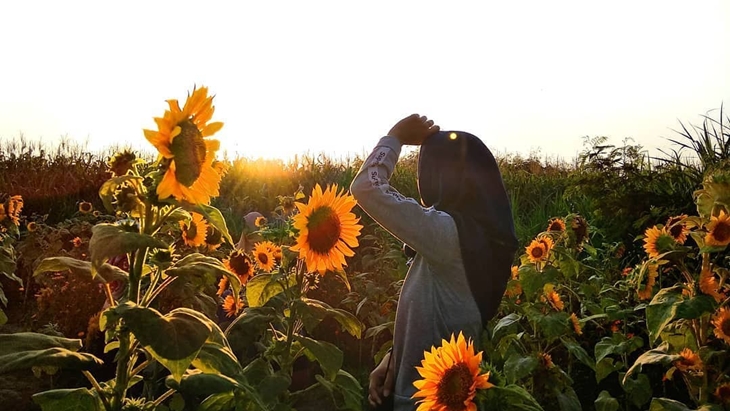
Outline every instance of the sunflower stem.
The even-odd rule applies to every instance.
[[[153,291],[149,297],[143,304],[147,308],[161,292],[168,286],[178,278],[179,277],[169,277],[163,281],[158,288]]]
[[[108,400],[105,396],[103,391],[100,385],[93,375],[87,370],[82,370],[82,374],[88,379],[92,386],[97,392],[103,404],[105,410],[110,411],[112,410],[111,405]]]

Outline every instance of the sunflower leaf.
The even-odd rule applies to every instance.
[[[104,283],[117,280],[122,281],[128,281],[128,273],[117,267],[107,263],[103,263],[97,270],[98,276],[93,276],[91,262],[76,259],[69,257],[51,257],[43,260],[35,270],[32,276],[36,277],[47,272],[57,272],[68,271],[77,276],[83,279],[93,279]]]
[[[174,266],[168,269],[165,273],[170,276],[183,278],[189,280],[192,278],[203,278],[209,283],[213,283],[220,277],[225,277],[229,282],[233,290],[233,295],[238,295],[241,288],[241,280],[237,275],[229,271],[218,259],[198,253],[193,253],[176,262]]]
[[[315,340],[310,338],[298,335],[294,335],[294,339],[304,347],[306,356],[311,360],[319,363],[326,378],[330,381],[334,381],[338,371],[341,367],[343,362],[343,352],[336,346],[328,342]]]
[[[108,258],[146,248],[168,248],[164,243],[148,235],[125,231],[119,225],[101,223],[94,226],[92,230],[92,235],[89,245],[92,267],[92,279],[103,264]]]
[[[678,307],[682,302],[683,298],[681,292],[681,287],[676,286],[668,288],[663,288],[654,296],[651,302],[646,308],[646,322],[649,333],[650,341],[653,342],[657,340],[663,330],[670,322],[676,318]]]
[[[653,364],[657,364],[667,365],[680,358],[680,355],[672,354],[667,354],[670,345],[664,341],[661,345],[654,349],[648,351],[639,356],[622,378],[622,384],[625,385],[628,381],[630,376],[636,372],[641,372],[643,365]]]
[[[112,214],[116,213],[113,204],[115,193],[119,188],[121,186],[130,182],[137,185],[141,185],[143,178],[139,176],[129,175],[124,175],[122,176],[114,177],[104,182],[99,190],[99,195],[106,210]]]
[[[50,336],[44,334],[25,332],[12,334],[0,334],[0,374],[21,369],[26,369],[36,366],[50,366],[59,368],[87,370],[103,363],[101,360],[91,354],[75,352],[81,348],[81,340]]]
[[[32,396],[33,401],[44,411],[100,411],[104,409],[100,399],[95,391],[90,390],[86,388],[79,388],[75,389],[56,389],[37,393]]]

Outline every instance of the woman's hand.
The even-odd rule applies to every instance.
[[[389,365],[391,353],[387,353],[383,358],[380,363],[371,373],[369,379],[369,391],[368,400],[371,406],[375,407],[382,404],[384,398],[392,394],[394,386],[394,374],[393,365]]]
[[[395,137],[404,145],[421,145],[424,140],[431,135],[436,133],[441,129],[436,124],[435,126],[433,120],[428,120],[426,116],[420,116],[417,114],[413,114],[401,120],[393,126],[388,135]]]

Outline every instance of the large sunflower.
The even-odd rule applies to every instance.
[[[275,259],[273,253],[274,244],[269,241],[256,243],[256,244],[252,252],[256,265],[263,271],[268,273],[272,271],[275,265]]]
[[[705,238],[705,242],[707,245],[718,246],[725,246],[730,244],[730,218],[722,209],[718,217],[712,216],[711,218],[711,222],[706,225],[708,232]]]
[[[712,323],[714,326],[714,333],[716,337],[724,340],[728,344],[730,344],[730,311],[727,307],[723,307],[717,312],[713,316]]]
[[[221,147],[218,140],[206,139],[221,129],[224,123],[218,122],[209,123],[215,109],[212,104],[213,96],[208,96],[208,87],[201,87],[189,95],[181,110],[177,100],[168,100],[169,110],[166,110],[163,117],[155,119],[159,131],[144,130],[145,138],[155,146],[163,159],[162,164],[167,167],[163,178],[157,188],[157,194],[161,200],[173,196],[178,200],[193,203],[209,203],[211,197],[219,196],[219,187],[221,175],[213,166],[215,152]]]
[[[293,226],[299,231],[296,244],[289,249],[299,253],[300,257],[304,258],[308,271],[317,271],[321,273],[328,271],[341,270],[346,264],[345,257],[355,255],[351,248],[359,246],[357,238],[363,225],[356,224],[359,220],[350,210],[357,204],[353,196],[338,192],[337,185],[329,186],[324,192],[317,183],[307,204],[295,203],[300,213],[293,217]]]
[[[245,285],[253,274],[254,270],[254,263],[250,257],[241,249],[235,249],[230,254],[228,258],[223,261],[224,266],[239,277],[242,285]]]
[[[415,367],[424,379],[415,381],[414,385],[418,390],[411,398],[419,398],[417,411],[428,411],[432,410],[447,411],[457,410],[476,411],[477,407],[473,402],[477,389],[487,389],[494,386],[488,381],[490,373],[480,374],[481,352],[474,354],[473,342],[466,340],[461,332],[456,339],[452,333],[450,341],[442,340],[442,345],[437,348],[432,347],[431,352],[425,351],[421,367]]]
[[[643,246],[647,254],[651,258],[656,258],[661,254],[668,251],[671,251],[675,242],[674,237],[664,228],[660,229],[656,226],[654,226],[645,230],[644,246]]]
[[[208,226],[201,214],[193,212],[191,221],[189,222],[180,221],[179,223],[182,231],[182,237],[185,244],[192,247],[196,247],[205,244],[205,242]]]

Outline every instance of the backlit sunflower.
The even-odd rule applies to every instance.
[[[547,251],[545,247],[544,243],[536,239],[531,242],[529,246],[526,247],[526,253],[528,257],[531,262],[536,263],[544,261],[547,257]]]
[[[115,153],[110,159],[108,163],[111,172],[113,176],[121,176],[126,175],[129,170],[132,170],[133,166],[138,162],[137,157],[135,153],[129,150],[124,150],[124,151]]]
[[[653,226],[645,231],[644,245],[643,247],[650,258],[657,258],[659,255],[672,250],[675,240],[669,232],[664,228],[660,229],[656,226]]]
[[[646,280],[642,288],[636,291],[641,300],[646,300],[652,298],[653,294],[653,288],[656,283],[656,279],[658,276],[658,264],[648,264],[646,271]]]
[[[712,323],[714,326],[714,333],[716,337],[724,340],[728,344],[730,344],[730,311],[727,307],[723,307],[717,312],[713,316]]]
[[[16,195],[10,197],[7,201],[5,212],[7,216],[15,226],[19,225],[20,214],[24,204],[22,197],[20,195]]]
[[[442,345],[437,348],[432,347],[431,352],[425,351],[421,366],[416,368],[423,379],[413,382],[418,391],[411,398],[419,398],[417,411],[428,411],[432,410],[449,411],[455,410],[476,411],[477,407],[473,402],[477,389],[487,389],[494,386],[488,381],[490,373],[480,374],[481,352],[474,354],[473,342],[466,340],[461,332],[456,339],[452,333],[450,341],[442,340]]]
[[[299,231],[296,244],[289,249],[296,252],[305,260],[308,271],[317,271],[322,274],[328,270],[342,270],[346,263],[345,258],[355,255],[351,248],[359,246],[357,238],[363,226],[356,223],[360,220],[350,210],[357,204],[353,196],[338,191],[337,185],[330,186],[323,192],[318,183],[314,188],[307,204],[295,203],[300,212],[293,218],[293,226]]]
[[[221,231],[217,229],[212,225],[208,225],[206,233],[205,243],[208,251],[212,251],[217,249],[221,246],[224,241]]]
[[[173,196],[178,200],[196,204],[202,203],[208,204],[211,197],[219,196],[219,187],[221,175],[213,166],[215,154],[220,147],[219,140],[207,139],[223,127],[223,123],[219,122],[208,123],[212,117],[214,110],[212,103],[213,96],[208,96],[208,88],[193,89],[181,110],[177,100],[168,100],[169,109],[165,111],[164,116],[155,120],[159,131],[144,130],[145,137],[158,151],[162,159],[162,165],[167,169],[157,188],[157,194],[161,200]]]
[[[706,259],[704,259],[701,270],[699,280],[699,287],[701,292],[708,295],[712,296],[718,303],[724,299],[724,295],[719,292],[719,284],[711,268],[710,262]]]
[[[229,285],[229,281],[227,277],[223,277],[219,280],[218,287],[218,291],[215,293],[220,296],[227,290]]]
[[[571,313],[569,319],[573,327],[576,334],[578,335],[582,335],[582,327],[575,313]]]
[[[193,212],[191,221],[187,222],[181,221],[179,222],[182,232],[182,237],[185,244],[192,247],[196,247],[205,244],[205,242],[208,225],[201,214]]]
[[[255,263],[258,268],[265,272],[271,272],[275,265],[275,259],[273,255],[273,243],[267,241],[256,243],[256,244],[252,252]]]
[[[547,228],[547,231],[557,231],[561,232],[565,231],[566,227],[566,225],[563,219],[559,218],[554,218],[549,221],[549,224]]]
[[[683,219],[687,218],[687,214],[683,215],[675,216],[669,218],[665,226],[670,234],[674,239],[680,245],[684,244],[687,238],[689,233],[689,229],[686,225]]]
[[[81,212],[83,214],[87,214],[92,212],[93,210],[93,206],[91,203],[87,202],[84,201],[84,202],[79,203],[79,212]]]
[[[712,216],[711,221],[706,227],[708,231],[707,235],[705,237],[705,244],[713,246],[725,246],[730,244],[730,219],[726,213],[722,209],[718,217]]]
[[[232,317],[236,315],[243,307],[243,302],[239,296],[228,295],[225,299],[223,303],[223,309],[226,313],[227,317]]]
[[[267,217],[260,216],[256,218],[254,223],[257,228],[261,228],[265,226],[268,222],[266,218]]]
[[[680,358],[674,362],[674,366],[679,370],[684,373],[695,373],[702,370],[703,365],[702,361],[697,353],[693,352],[690,348],[684,348],[680,353]]]
[[[254,263],[250,257],[241,249],[235,249],[230,254],[228,258],[223,261],[224,266],[230,271],[238,276],[242,285],[245,285],[254,272]]]

